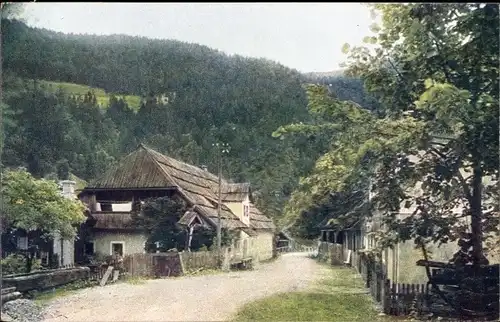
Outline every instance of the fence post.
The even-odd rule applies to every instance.
[[[391,306],[390,310],[390,314],[393,315],[397,315],[397,310],[396,312],[397,305],[396,301],[397,293],[397,287],[396,283],[393,282],[391,286],[391,302],[390,306]]]
[[[377,283],[377,287],[376,298],[377,302],[381,302],[382,301],[382,297],[383,283],[384,283],[382,275],[379,270],[376,273]]]
[[[370,288],[371,272],[371,264],[369,260],[367,260],[366,263],[366,287],[369,288]]]
[[[397,308],[397,315],[400,316],[401,314],[400,306],[399,303],[401,302],[402,294],[404,294],[404,292],[403,288],[404,284],[398,283],[397,284],[396,302]]]
[[[179,259],[182,273],[183,276],[186,273],[184,263],[183,253],[182,252],[178,252]]]
[[[382,298],[382,302],[383,312],[386,314],[390,314],[390,294],[390,281],[389,279],[385,279],[384,282]]]

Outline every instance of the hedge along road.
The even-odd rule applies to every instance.
[[[306,253],[290,253],[282,256],[274,262],[260,265],[255,270],[247,271],[239,271],[222,274],[167,279],[147,280],[144,284],[136,285],[123,283],[80,290],[70,295],[56,299],[48,303],[44,321],[48,322],[65,321],[222,321],[231,319],[244,304],[281,292],[295,291],[307,288],[316,279],[320,276],[321,266],[313,260],[308,258]]]

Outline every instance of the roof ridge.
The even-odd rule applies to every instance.
[[[191,181],[178,178],[172,175],[165,170],[162,165],[176,169],[176,170],[187,174],[192,176],[192,174],[176,167],[171,164],[166,164],[160,160],[159,160],[157,155],[168,159],[169,162],[172,163],[171,160],[196,168],[195,166],[190,165],[186,163],[165,155],[155,150],[143,146],[148,154],[155,163],[161,170],[164,173],[174,182],[179,190],[183,189],[179,184],[178,180],[184,181],[199,187],[205,188],[208,190],[213,192],[210,186],[203,186],[197,183]],[[205,171],[200,168],[199,171]]]
[[[192,164],[190,164],[181,160],[179,160],[161,153],[151,148],[146,146],[142,143],[141,142],[140,147],[141,147],[147,150],[149,151],[147,152],[153,152],[159,154],[164,157],[173,161],[178,162],[188,167],[190,167],[200,171],[202,173],[206,172],[210,174],[215,177],[217,177],[218,176],[214,174],[199,167]],[[182,169],[177,169],[176,167],[177,170],[182,171]],[[224,178],[223,181],[225,181]]]
[[[152,155],[151,151],[153,151],[157,153],[160,153],[146,147],[141,143],[140,147],[142,147],[146,150],[147,154],[146,154],[154,163],[161,172],[162,173],[175,184],[176,187],[180,194],[190,203],[194,206],[197,204],[188,196],[188,195],[184,193],[183,189],[179,186],[178,182],[166,171],[161,167],[160,163],[154,155]]]
[[[90,186],[95,186],[95,183],[98,182],[104,178],[107,177],[109,171],[113,170],[113,168],[116,169],[123,165],[124,161],[125,160],[130,157],[135,153],[136,153],[139,148],[143,148],[147,151],[148,148],[142,143],[140,143],[138,148],[128,153],[124,156],[120,158],[115,166],[103,173],[96,178],[88,181],[87,185],[82,189],[84,190]]]
[[[158,165],[158,163],[163,164],[162,160],[158,160],[156,154],[157,154],[167,159],[171,162],[172,160],[181,164],[195,169],[200,171],[200,173],[208,173],[214,177],[219,177],[214,174],[210,172],[204,170],[196,166],[174,158],[170,157],[159,152],[141,143],[140,147],[144,148],[147,152],[154,160]],[[250,182],[238,183],[231,183],[221,177],[222,188],[230,184],[241,184],[248,185],[249,189],[251,186]],[[177,170],[185,173],[190,174],[188,172],[171,164],[164,164],[167,166],[172,167]],[[206,185],[205,189],[206,188],[216,195],[217,191],[213,191],[212,187]],[[178,188],[179,186],[177,180],[173,180],[176,184]],[[210,180],[208,177],[204,179]],[[174,178],[169,173],[168,175]],[[160,166],[164,172],[163,168]]]

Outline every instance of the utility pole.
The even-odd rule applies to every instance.
[[[221,230],[222,226],[221,217],[221,208],[222,200],[221,196],[222,184],[222,153],[229,153],[229,145],[224,143],[216,143],[212,145],[217,148],[218,170],[218,205],[217,209],[218,213],[218,220],[216,232],[217,234],[217,247],[218,263],[220,268],[222,265],[222,241]]]
[[[221,150],[219,146],[218,148],[218,201],[218,214],[217,235],[217,247],[219,266],[220,267],[222,266],[221,247],[221,225],[222,227],[221,218],[221,201],[222,179]]]

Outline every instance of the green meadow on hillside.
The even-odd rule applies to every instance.
[[[78,95],[83,95],[90,91],[94,93],[97,99],[98,104],[102,107],[107,107],[111,93],[106,93],[103,89],[97,88],[93,88],[89,86],[71,83],[41,80],[40,82],[47,88],[47,90],[55,92],[60,88],[64,91],[69,94]],[[136,110],[140,107],[141,99],[139,96],[129,95],[120,95],[114,94],[116,98],[123,98],[131,109]]]

